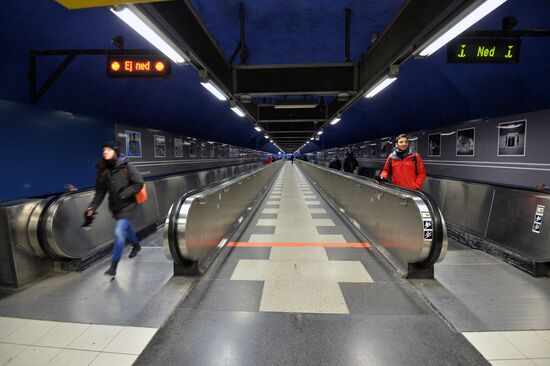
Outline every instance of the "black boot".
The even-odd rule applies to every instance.
[[[141,249],[141,247],[139,243],[134,245],[133,245],[132,249],[129,255],[129,258],[132,258],[136,256]]]
[[[108,270],[103,273],[106,275],[108,275],[114,277],[116,274],[117,267],[118,263],[116,262],[112,262],[111,265]]]

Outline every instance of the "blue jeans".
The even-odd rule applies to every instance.
[[[126,238],[133,245],[140,243],[135,233],[132,228],[129,219],[117,219],[115,227],[115,242],[113,250],[113,254],[112,258],[113,262],[118,263],[121,257],[124,247],[126,243]]]

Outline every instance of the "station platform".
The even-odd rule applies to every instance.
[[[287,162],[245,230],[226,245],[202,277],[172,277],[172,264],[163,254],[160,230],[142,242],[143,249],[136,258],[129,260],[127,248],[114,281],[103,275],[110,258],[80,273],[59,273],[0,300],[0,364],[97,365],[374,365],[550,365],[550,279],[532,277],[488,255],[451,241],[446,259],[435,267],[435,280],[408,280],[401,278],[371,244],[358,238],[324,200],[296,166]]]

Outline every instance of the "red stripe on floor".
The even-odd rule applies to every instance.
[[[360,248],[368,248],[372,247],[371,244],[366,242],[362,243],[334,243],[312,242],[229,242],[227,246],[234,247],[323,247]]]

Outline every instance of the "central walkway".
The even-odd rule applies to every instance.
[[[180,304],[136,361],[138,365],[421,365],[484,365],[489,364],[464,337],[449,327],[418,294],[409,282],[396,276],[394,272],[369,244],[359,242],[304,177],[297,166],[286,162],[268,195],[241,236],[227,245],[184,302]]]

